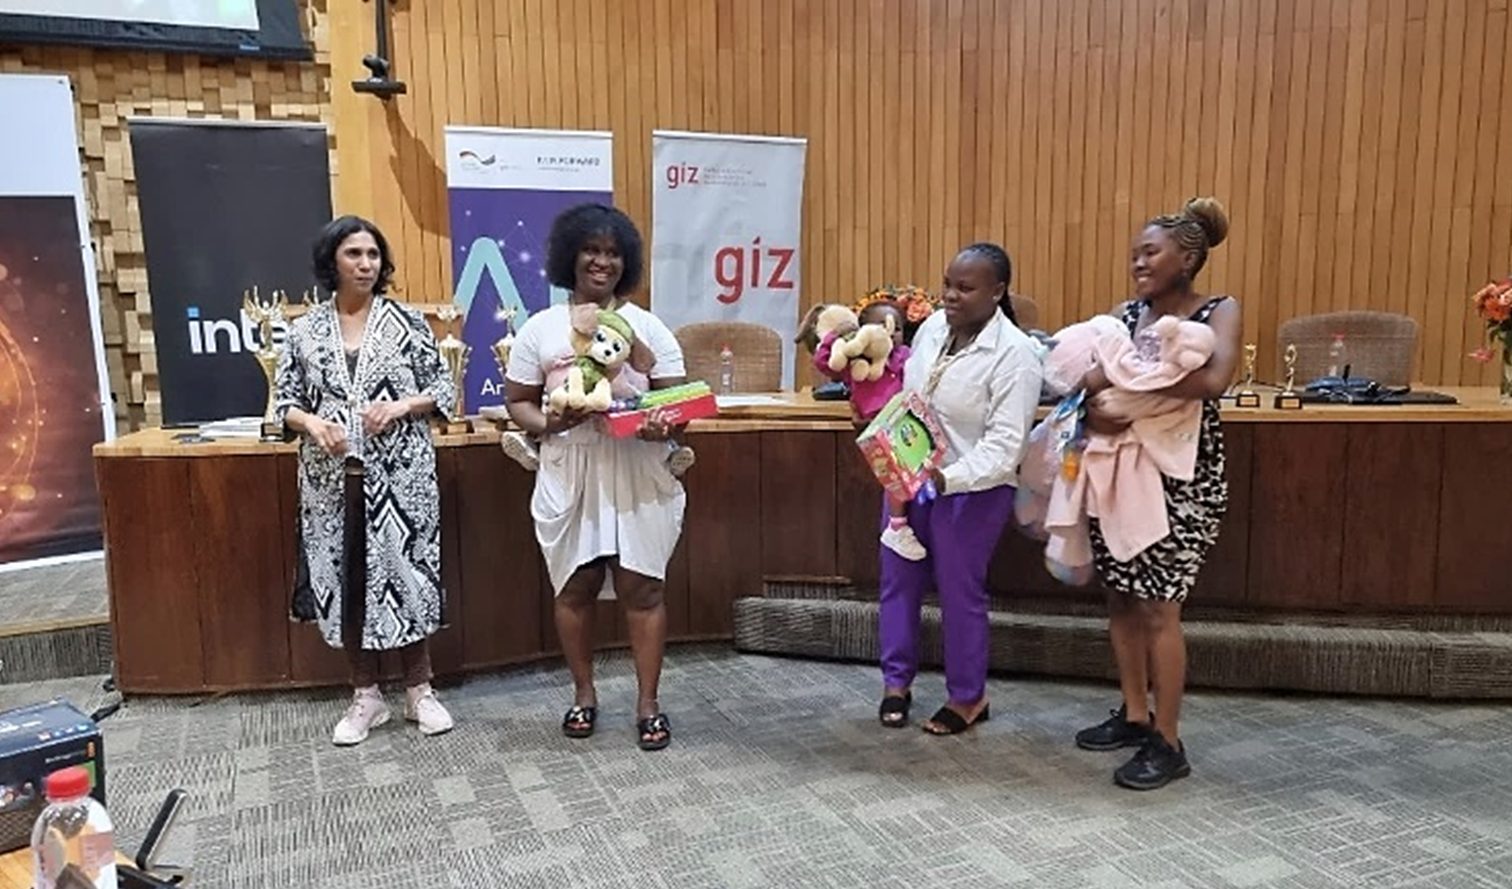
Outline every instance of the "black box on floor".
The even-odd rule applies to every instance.
[[[34,822],[46,804],[45,779],[52,772],[71,766],[83,766],[92,776],[92,796],[103,805],[105,801],[105,772],[102,734],[94,722],[65,701],[53,700],[0,713],[0,853],[28,846]]]

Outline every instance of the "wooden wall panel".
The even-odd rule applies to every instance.
[[[1410,313],[1424,325],[1417,376],[1435,384],[1490,384],[1492,371],[1465,358],[1481,336],[1465,298],[1484,281],[1512,270],[1512,65],[1501,50],[1512,37],[1506,0],[613,0],[402,0],[393,11],[393,57],[409,92],[386,103],[350,90],[372,41],[371,4],[362,0],[301,0],[317,59],[305,64],[41,46],[0,46],[0,72],[62,72],[72,77],[78,98],[80,150],[96,243],[109,372],[123,429],[159,420],[150,308],[125,118],[131,114],[330,122],[335,207],[375,217],[398,245],[400,296],[418,304],[446,301],[450,279],[442,129],[446,123],[606,129],[614,131],[616,200],[646,229],[650,222],[649,137],[658,128],[807,136],[810,144],[804,203],[803,299],[849,298],[886,281],[933,285],[956,246],[984,237],[1005,243],[1016,260],[1016,289],[1038,300],[1043,326],[1054,328],[1104,308],[1126,295],[1125,247],[1141,220],[1203,192],[1227,202],[1233,225],[1229,243],[1214,252],[1203,286],[1242,297],[1247,338],[1261,345],[1261,368],[1274,368],[1276,325],[1295,314],[1355,307]]]
[[[1259,426],[1251,424],[1229,423],[1224,426],[1226,474],[1229,491],[1229,505],[1221,526],[1218,541],[1208,556],[1191,599],[1194,603],[1244,606],[1250,565],[1251,511],[1254,507],[1255,495],[1252,486],[1255,452],[1255,431]]]
[[[1441,479],[1445,436],[1459,433],[1455,427],[1426,427],[1420,424],[1351,424],[1347,429],[1348,466],[1343,514],[1344,540],[1343,602],[1347,605],[1369,602],[1402,609],[1431,608],[1438,580]]]
[[[1500,494],[1512,487],[1512,440],[1500,424],[1468,424],[1444,429],[1442,449],[1442,482],[1438,520],[1436,591],[1433,605],[1446,611],[1490,613],[1506,606],[1512,586],[1507,563],[1509,532]]]
[[[833,433],[818,431],[769,431],[761,433],[760,470],[760,551],[763,576],[835,577],[837,562],[837,486],[839,482]],[[752,526],[743,529],[749,534]]]
[[[184,556],[198,568],[196,580],[202,615],[200,630],[205,684],[226,687],[245,680],[274,684],[290,679],[288,630],[291,588],[284,579],[285,519],[279,477],[281,455],[252,458],[215,458],[180,462],[188,472],[189,491],[187,504],[195,534],[189,539],[176,538],[175,545],[193,552]],[[268,515],[277,515],[281,521],[269,522]],[[213,619],[204,619],[205,612],[214,612]]]
[[[1110,306],[1126,294],[1126,245],[1142,220],[1200,193],[1220,196],[1232,213],[1231,241],[1214,253],[1203,286],[1242,297],[1247,338],[1261,344],[1261,368],[1275,367],[1275,328],[1291,315],[1355,307],[1408,312],[1423,324],[1418,376],[1433,384],[1486,384],[1492,372],[1465,357],[1480,337],[1465,297],[1488,278],[1512,272],[1512,153],[1512,66],[1499,50],[1512,36],[1504,0],[940,0],[585,0],[581,2],[450,0],[444,3],[401,3],[395,14],[395,59],[411,93],[387,105],[340,95],[367,38],[333,46],[337,150],[364,152],[371,179],[350,180],[345,202],[376,214],[401,246],[401,283],[415,302],[440,301],[450,292],[441,131],[446,123],[610,129],[615,133],[616,201],[644,228],[650,225],[649,138],[654,128],[807,136],[810,142],[804,209],[803,298],[849,298],[885,281],[933,285],[956,246],[984,237],[1005,243],[1016,260],[1016,288],[1039,301],[1043,325],[1054,328]],[[335,18],[360,0],[330,0]]]
[[[689,632],[695,636],[733,634],[733,601],[740,597],[760,595],[765,565],[762,535],[765,526],[761,493],[764,474],[761,434],[693,433],[687,439],[698,455],[698,461],[685,476],[688,499],[680,548],[688,553],[688,576],[693,579],[689,595]]]
[[[113,638],[139,640],[129,652],[116,647],[116,677],[124,691],[140,688],[171,690],[196,690],[206,684],[202,651],[200,602],[195,564],[185,556],[182,536],[157,533],[158,525],[140,520],[141,516],[180,517],[187,512],[191,491],[189,469],[184,461],[162,460],[123,461],[103,459],[96,461],[96,476],[102,495],[107,577],[112,598],[111,619]]]
[[[1289,424],[1256,424],[1253,428],[1250,461],[1251,467],[1246,606],[1335,611],[1340,605],[1344,561],[1345,493],[1350,456],[1344,427],[1321,423]]]

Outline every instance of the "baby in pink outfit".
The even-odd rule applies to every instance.
[[[815,345],[812,361],[817,372],[830,379],[846,383],[850,392],[850,400],[855,417],[862,422],[869,422],[902,390],[904,368],[911,351],[905,340],[906,315],[898,304],[890,300],[879,300],[864,306],[857,319],[861,325],[871,324],[884,325],[890,316],[893,323],[893,346],[887,357],[884,370],[878,379],[854,380],[848,370],[832,371],[829,366],[833,344],[851,330],[831,330]],[[924,559],[928,552],[908,524],[906,516],[906,503],[888,497],[889,523],[881,538],[882,544],[905,558],[915,561]]]

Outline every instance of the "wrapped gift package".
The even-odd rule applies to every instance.
[[[912,500],[929,483],[931,471],[940,465],[945,453],[945,437],[924,400],[915,393],[903,392],[892,398],[857,438],[857,443],[879,481],[894,499],[905,501]]]

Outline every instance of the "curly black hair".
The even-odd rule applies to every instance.
[[[387,292],[395,269],[390,248],[385,237],[375,224],[368,220],[354,215],[344,215],[329,222],[322,228],[315,241],[312,251],[313,270],[318,284],[333,295],[339,287],[339,275],[337,270],[336,255],[340,246],[349,236],[365,231],[372,236],[380,252],[381,264],[373,289],[374,295],[381,295]]]
[[[615,295],[622,296],[634,291],[640,283],[644,268],[643,244],[640,234],[628,216],[616,208],[599,204],[587,203],[568,208],[555,218],[548,238],[546,268],[548,278],[554,286],[569,290],[575,288],[577,258],[586,242],[596,236],[607,235],[614,240],[623,261],[623,270],[614,290]]]

